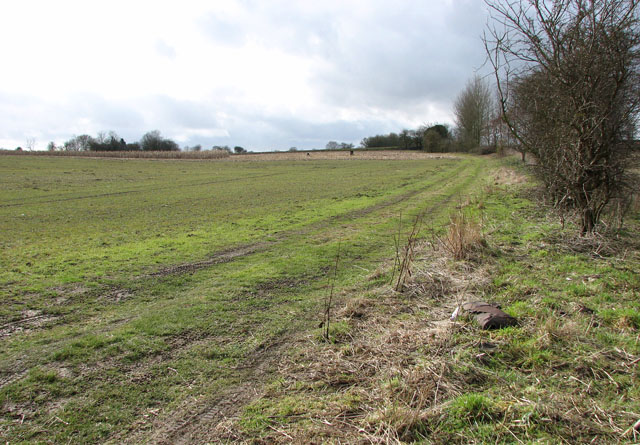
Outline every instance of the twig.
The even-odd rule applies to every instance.
[[[332,304],[335,282],[337,277],[337,273],[340,255],[341,241],[339,241],[335,261],[333,278],[331,284],[329,297],[325,301],[324,331],[324,335],[325,340],[329,340],[330,330],[330,312]]]
[[[192,389],[191,385],[187,382],[187,380],[182,377],[180,373],[175,369],[171,367],[168,367],[168,370],[175,372],[178,376],[182,379],[189,389]]]
[[[268,425],[269,428],[283,435],[288,438],[288,439],[293,440],[293,437],[286,433],[286,432],[276,428],[270,425]]]
[[[402,223],[402,212],[400,212],[399,216],[398,229],[398,233],[394,235],[393,240],[394,238],[394,243],[396,254],[394,260],[394,264],[392,270],[392,274],[389,282],[390,286],[394,281],[396,269],[400,262],[400,248],[399,243],[401,231]]]
[[[407,277],[411,277],[411,267],[415,254],[415,246],[418,234],[421,228],[422,220],[422,214],[416,216],[411,232],[408,238],[407,243],[404,248],[404,254],[402,262],[401,261],[397,282],[395,288],[397,292],[401,291],[406,281]]]
[[[62,423],[66,425],[69,425],[69,423],[63,420],[57,416],[54,416],[55,419]]]
[[[442,366],[442,367],[439,377],[438,375],[438,380],[436,386],[436,388],[434,394],[434,398],[433,405],[435,406],[437,403],[437,398],[440,385],[444,372],[445,364],[443,361]]]

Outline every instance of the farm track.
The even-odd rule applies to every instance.
[[[282,335],[265,345],[261,345],[246,358],[242,364],[236,367],[238,384],[228,387],[213,395],[200,395],[195,398],[186,399],[175,411],[162,413],[154,419],[152,431],[135,431],[126,435],[118,434],[106,441],[111,444],[126,443],[154,443],[166,445],[179,444],[200,443],[214,431],[221,422],[235,415],[244,406],[254,400],[262,394],[261,385],[272,375],[274,366],[278,364],[282,353],[296,341],[296,334],[288,333]]]
[[[180,264],[163,268],[147,275],[153,277],[161,277],[171,275],[190,273],[194,273],[202,269],[208,268],[214,265],[228,263],[239,257],[243,257],[265,250],[274,243],[266,242],[257,242],[239,246],[214,253],[209,259],[205,260]]]
[[[211,255],[208,259],[171,266],[166,267],[146,275],[153,277],[160,277],[179,274],[190,273],[194,273],[200,270],[208,268],[214,265],[227,263],[239,258],[242,258],[258,252],[266,251],[276,243],[288,240],[293,236],[298,236],[307,234],[324,227],[331,222],[351,220],[368,215],[376,211],[392,206],[412,197],[424,191],[426,189],[419,189],[395,197],[391,199],[366,208],[348,212],[343,214],[335,215],[321,221],[309,224],[301,229],[295,229],[278,233],[273,241],[263,241],[245,244],[229,249],[222,250]]]
[[[284,231],[277,234],[274,241],[262,241],[244,244],[233,248],[214,253],[208,259],[166,267],[148,275],[159,277],[184,273],[193,273],[199,270],[207,268],[213,265],[226,263],[252,254],[267,250],[276,243],[287,240],[294,236],[306,235],[312,232],[323,228],[334,222],[345,221],[350,221],[367,216],[377,211],[391,207],[409,199],[421,193],[431,190],[433,186],[427,186],[397,195],[391,198],[367,207],[331,216],[325,219],[307,225],[302,228]],[[426,213],[432,213],[440,206],[449,202],[458,193],[454,192],[446,195],[442,200],[430,207],[422,211]],[[455,169],[449,176],[445,177],[443,181],[445,186],[460,173]]]
[[[282,354],[295,344],[305,341],[301,332],[287,332],[255,351],[238,367],[240,371],[238,377],[241,383],[227,388],[213,397],[203,397],[190,404],[188,400],[175,411],[164,413],[155,418],[151,434],[147,436],[148,432],[141,431],[124,438],[119,435],[109,439],[109,443],[144,443],[175,444],[202,443],[221,434],[220,430],[224,421],[237,415],[244,406],[263,395],[262,386],[273,374]],[[403,202],[429,189],[425,188],[408,192],[372,206],[329,218],[335,221],[350,220],[361,217]],[[433,213],[446,208],[453,198],[458,195],[460,191],[451,191],[442,195],[437,201],[423,209],[423,213]],[[288,234],[302,235],[325,226],[327,220],[306,226],[304,230],[293,231]],[[456,185],[451,181],[459,172],[454,172],[444,180],[448,186]],[[478,171],[466,180],[465,186],[477,179]],[[189,271],[188,267],[180,270]],[[280,241],[286,236],[281,235]]]

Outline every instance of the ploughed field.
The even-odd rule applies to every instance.
[[[483,185],[492,162],[481,158],[359,160],[351,158],[260,161],[256,162],[120,160],[0,156],[0,435],[8,442],[142,442],[156,439],[157,419],[173,419],[172,426],[164,432],[167,441],[176,442],[191,422],[201,422],[251,401],[253,388],[277,372],[277,356],[293,335],[318,330],[324,298],[329,294],[336,256],[340,255],[335,284],[335,293],[364,282],[382,261],[395,255],[394,237],[403,218],[402,232],[409,232],[413,216],[424,212],[426,223],[439,228],[458,201]]]

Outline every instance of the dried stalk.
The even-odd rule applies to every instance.
[[[324,311],[324,317],[323,324],[324,330],[323,335],[324,339],[328,341],[330,336],[330,331],[331,309],[333,298],[335,283],[337,277],[337,273],[340,255],[341,242],[339,242],[335,260],[333,277],[331,282],[330,291],[328,298],[325,298]]]
[[[417,237],[421,228],[422,222],[422,215],[418,215],[415,220],[412,229],[402,253],[402,262],[399,257],[397,259],[400,265],[397,282],[394,289],[398,292],[403,289],[407,280],[412,274],[411,268],[415,257],[415,246],[417,241]]]

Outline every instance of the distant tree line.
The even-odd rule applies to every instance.
[[[116,133],[112,131],[107,133],[99,132],[96,137],[85,134],[73,137],[65,142],[63,145],[57,146],[53,141],[48,144],[47,149],[50,151],[180,151],[180,148],[176,142],[170,139],[162,137],[158,130],[154,130],[146,133],[139,142],[128,143]]]
[[[422,150],[432,152],[440,152],[457,151],[454,142],[453,134],[446,124],[434,124],[430,125],[424,125],[415,130],[404,129],[398,133],[381,134],[364,138],[361,142],[361,147],[370,149],[375,148],[385,148],[405,150]]]
[[[361,143],[361,147],[370,149],[379,148],[386,148],[404,150],[419,150],[436,153],[441,152],[465,152],[488,153],[499,151],[508,146],[517,147],[514,143],[514,139],[503,121],[500,108],[490,85],[485,79],[475,76],[469,82],[454,101],[454,109],[455,125],[452,129],[448,124],[438,123],[423,125],[416,129],[404,129],[397,133],[381,134],[364,138]]]
[[[219,150],[227,152],[230,154],[232,153],[239,154],[247,153],[247,150],[240,146],[235,146],[232,151],[232,149],[227,145],[222,146],[218,145],[214,145],[211,150]]]
[[[364,138],[361,143],[361,147],[370,149],[383,148],[406,150],[419,150],[436,153],[443,152],[465,152],[488,153],[499,151],[508,146],[518,147],[514,144],[514,140],[502,118],[502,113],[495,98],[495,94],[486,80],[476,76],[470,80],[454,102],[455,127],[451,128],[448,124],[436,123],[423,125],[416,129],[404,129],[397,133],[381,134]]]
[[[350,150],[354,148],[354,144],[350,143],[339,143],[335,141],[330,141],[326,144],[325,148],[328,150]]]
[[[181,151],[181,149],[177,143],[171,139],[163,137],[158,129],[145,133],[139,141],[130,143],[127,142],[114,131],[107,132],[99,132],[96,137],[85,134],[75,136],[58,146],[52,141],[47,146],[48,151],[76,151],[80,152],[89,151],[101,152],[124,151],[151,151],[155,152],[168,151]],[[191,147],[187,146],[183,147],[182,151],[189,151],[198,152],[202,150],[202,146],[198,144]],[[215,150],[220,150],[232,153],[232,150],[227,146],[219,146],[215,145],[210,149]],[[239,154],[248,152],[243,147],[235,146],[233,152]]]

